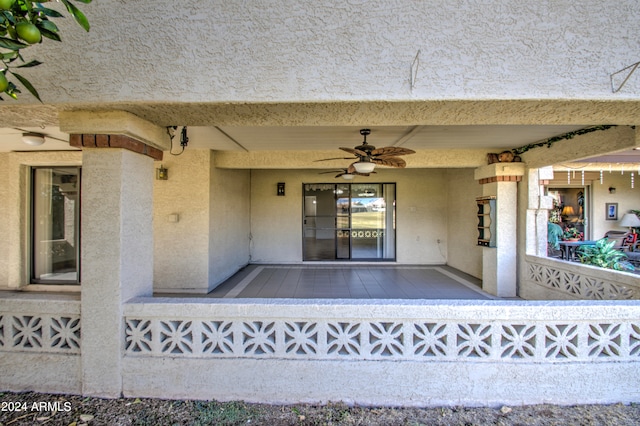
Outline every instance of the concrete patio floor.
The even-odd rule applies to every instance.
[[[497,298],[481,290],[480,280],[446,265],[430,266],[389,265],[373,264],[314,264],[299,265],[266,265],[254,264],[246,266],[233,276],[206,295],[186,294],[157,294],[163,297],[255,298],[295,298],[366,299],[475,299],[485,300]]]

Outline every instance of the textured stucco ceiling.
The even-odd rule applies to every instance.
[[[369,128],[373,131],[367,141],[376,146],[401,146],[419,151],[428,150],[479,150],[485,153],[511,149],[600,123],[632,124],[640,114],[640,104],[634,101],[495,101],[456,101],[326,103],[260,104],[152,104],[146,105],[120,104],[100,105],[101,110],[126,110],[159,126],[188,125],[191,148],[244,152],[313,151],[340,155],[339,146],[353,147],[363,141],[358,129]],[[52,149],[71,149],[64,141],[69,137],[57,129],[58,112],[72,110],[92,111],[96,105],[26,106],[10,105],[0,107],[5,113],[0,118],[0,122],[9,127],[0,128],[0,151]],[[28,147],[21,142],[20,135],[24,131],[39,131],[51,137],[40,147]],[[634,157],[624,159],[632,162],[640,161],[634,151],[621,154]],[[424,163],[434,164],[432,159]]]

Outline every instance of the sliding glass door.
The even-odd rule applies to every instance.
[[[303,260],[395,260],[395,184],[304,184],[303,249]]]

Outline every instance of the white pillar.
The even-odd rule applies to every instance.
[[[154,160],[150,157],[119,148],[85,148],[83,152],[81,224],[81,305],[83,394],[104,397],[119,397],[122,391],[121,360],[124,349],[123,303],[133,297],[153,295],[153,239],[152,218],[153,170]]]
[[[548,212],[553,206],[553,198],[544,195],[544,184],[553,178],[553,169],[548,167],[537,169],[530,169],[528,172],[528,204],[526,212],[526,253],[531,255],[540,256],[547,256],[548,226]]]
[[[517,219],[518,197],[517,184],[523,176],[525,166],[521,163],[497,163],[478,168],[474,173],[475,177],[483,186],[483,196],[496,196],[496,211],[495,215],[496,225],[496,247],[482,247],[483,253],[483,290],[498,297],[517,297]]]

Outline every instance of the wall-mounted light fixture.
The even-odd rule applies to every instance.
[[[277,196],[285,196],[285,184],[284,182],[281,182],[277,183]]]
[[[608,190],[610,194],[615,194],[616,192],[616,188],[614,187],[609,187]]]
[[[45,138],[44,135],[36,133],[23,133],[22,136],[22,141],[26,144],[33,146],[37,146],[41,145],[45,142]]]
[[[168,180],[168,169],[164,168],[165,167],[161,164],[159,168],[156,169],[156,180]]]

